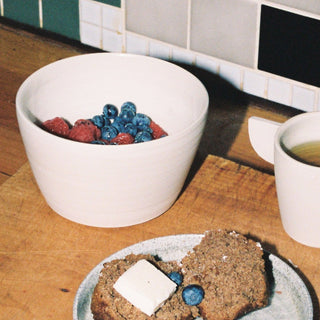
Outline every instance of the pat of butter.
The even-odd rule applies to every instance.
[[[142,259],[120,276],[114,285],[115,290],[117,291],[132,304],[146,314],[150,316],[162,306],[165,301],[176,291],[176,283],[172,281],[172,280],[146,260]]]

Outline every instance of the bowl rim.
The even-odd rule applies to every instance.
[[[53,141],[64,143],[74,146],[78,145],[84,148],[90,146],[91,150],[102,147],[100,145],[76,141],[52,134],[43,129],[37,124],[31,120],[27,114],[27,110],[23,109],[21,100],[27,86],[39,74],[45,70],[53,67],[58,64],[63,64],[70,60],[79,60],[94,56],[107,56],[154,61],[157,63],[163,63],[183,72],[193,81],[199,85],[200,90],[203,90],[204,98],[203,109],[192,123],[187,127],[174,134],[170,134],[166,137],[157,139],[142,143],[138,143],[121,145],[112,145],[112,148],[131,149],[134,145],[134,149],[137,150],[137,147],[142,148],[160,145],[167,143],[173,142],[186,135],[202,122],[205,121],[208,113],[209,103],[209,94],[203,83],[194,75],[189,71],[174,63],[173,62],[154,57],[129,53],[120,53],[99,52],[95,53],[80,54],[73,56],[64,58],[50,63],[40,68],[29,75],[22,83],[18,89],[15,100],[16,104],[16,111],[18,122],[22,121],[30,127],[30,129],[38,131],[42,135],[46,136]]]

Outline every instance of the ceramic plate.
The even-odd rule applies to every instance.
[[[285,320],[313,320],[313,308],[310,295],[304,283],[292,267],[274,255],[266,253],[267,259],[266,265],[272,286],[272,291],[270,303],[267,307],[250,313],[240,318],[243,320]],[[193,234],[188,235],[177,235],[157,238],[138,243],[115,253],[104,260],[93,269],[87,276],[81,284],[75,296],[73,311],[73,320],[94,320],[90,310],[91,296],[98,279],[100,271],[103,267],[103,263],[116,259],[123,258],[130,253],[139,254],[156,254],[165,261],[181,259],[185,254],[201,241],[203,235]]]

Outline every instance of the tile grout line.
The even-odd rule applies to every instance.
[[[127,37],[126,20],[126,0],[121,0],[120,4],[122,13],[122,48],[122,52],[125,53],[126,53],[127,49]]]
[[[43,11],[42,4],[42,0],[38,0],[39,12],[39,25],[42,30],[43,27]]]
[[[99,7],[100,13],[99,11],[100,15],[99,20],[100,18],[99,24],[100,34],[99,47],[100,45],[99,49],[103,49],[103,4],[100,4]]]
[[[256,27],[255,42],[255,46],[254,59],[253,64],[254,64],[253,68],[256,69],[258,69],[258,60],[259,52],[260,34],[261,15],[261,4],[262,3],[258,2],[257,7]]]
[[[317,90],[315,93],[314,103],[313,110],[314,111],[319,111],[318,108],[319,102],[320,102],[319,98],[320,100],[319,93],[320,95],[320,90]]]
[[[187,42],[186,49],[189,50],[190,50],[191,33],[191,1],[193,0],[188,0],[187,9]]]
[[[78,4],[79,18],[79,35],[80,41],[82,44],[82,13],[81,4],[81,0],[78,0]]]

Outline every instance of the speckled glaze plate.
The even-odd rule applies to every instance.
[[[289,320],[313,320],[313,307],[310,295],[303,281],[292,267],[274,255],[266,253],[266,267],[269,279],[271,283],[272,291],[270,299],[270,304],[264,308],[250,313],[242,317],[241,320]],[[195,234],[188,234],[186,235],[177,235],[157,238],[138,243],[119,251],[105,259],[94,268],[86,277],[81,284],[76,294],[73,309],[73,320],[93,320],[90,309],[91,299],[91,295],[98,280],[100,271],[103,267],[103,263],[116,259],[123,258],[130,253],[139,254],[152,254],[157,255],[165,261],[175,260],[179,260],[190,250],[201,241],[203,235]]]

